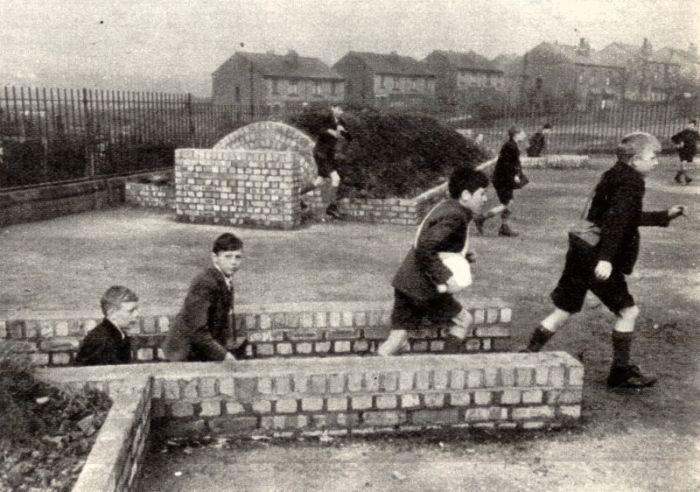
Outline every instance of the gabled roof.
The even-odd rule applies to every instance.
[[[621,66],[629,64],[630,60],[642,58],[642,48],[634,45],[619,42],[615,42],[610,44],[600,51],[601,55],[607,58],[611,63],[615,63]],[[654,53],[647,59],[652,62],[666,64],[680,64],[679,59],[675,59],[671,53],[677,51],[684,56],[688,54],[679,50],[674,50],[670,48],[664,48]]]
[[[321,79],[327,80],[330,79],[343,80],[343,77],[334,70],[317,58],[299,56],[296,52],[291,51],[285,55],[279,55],[271,53],[262,53],[236,52],[236,54],[250,61],[256,70],[264,76],[271,77]]]
[[[687,51],[667,47],[661,49],[654,53],[653,58],[658,61],[671,64],[680,64],[684,65],[689,64],[700,64],[700,59]]]
[[[371,69],[378,74],[413,76],[436,76],[433,72],[429,70],[425,64],[411,57],[398,55],[394,52],[387,54],[383,54],[367,52],[359,52],[351,51],[345,56],[353,56],[361,59]]]
[[[436,50],[431,53],[445,57],[452,66],[458,69],[469,70],[473,70],[493,72],[503,72],[493,64],[491,61],[471,50],[468,52],[461,52],[438,50]]]
[[[577,46],[557,43],[543,42],[532,50],[545,50],[551,53],[561,55],[571,62],[580,65],[593,65],[598,66],[621,67],[607,56],[596,50],[590,49],[588,57],[581,54]]]

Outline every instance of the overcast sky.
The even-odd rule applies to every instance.
[[[589,38],[593,48],[601,48],[614,40],[640,45],[644,37],[649,37],[655,49],[665,46],[686,48],[691,40],[700,45],[700,0],[279,0],[18,0],[0,0],[0,73],[9,71],[70,70],[152,74],[157,77],[181,74],[208,82],[211,72],[237,50],[286,52],[291,47],[302,55],[318,57],[331,65],[349,50],[384,52],[392,51],[421,58],[435,49],[474,50],[491,58],[501,53],[522,53],[544,40],[576,44],[580,35]]]

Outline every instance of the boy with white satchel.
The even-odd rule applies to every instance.
[[[452,294],[462,290],[471,284],[469,261],[473,261],[474,255],[468,252],[468,226],[473,217],[479,213],[487,198],[485,190],[490,182],[484,173],[465,167],[459,167],[451,174],[448,185],[449,197],[438,204],[428,213],[418,229],[414,243],[392,281],[395,292],[394,304],[391,319],[391,334],[377,349],[378,355],[386,356],[396,354],[408,340],[408,331],[420,329],[424,318],[437,323],[449,323],[449,332],[445,339],[444,353],[458,353],[462,351],[472,318]]]
[[[551,296],[555,309],[533,332],[528,346],[523,352],[538,352],[571,315],[581,310],[587,291],[591,291],[617,317],[612,334],[613,360],[607,383],[611,387],[640,388],[655,385],[656,377],[643,373],[639,366],[630,363],[630,357],[635,323],[639,310],[627,287],[625,276],[631,274],[639,252],[640,239],[638,227],[643,226],[667,227],[672,220],[685,214],[685,206],[678,205],[659,211],[643,211],[643,198],[645,189],[644,176],[659,163],[655,155],[662,147],[653,135],[642,132],[634,132],[623,137],[617,148],[617,163],[603,174],[584,210],[580,223],[569,231],[569,246],[563,273]]]

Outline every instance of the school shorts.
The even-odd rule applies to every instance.
[[[504,205],[508,205],[512,201],[514,197],[513,190],[512,188],[504,187],[494,187],[495,191],[500,203]]]
[[[624,274],[614,268],[609,278],[604,281],[596,280],[594,272],[597,262],[597,258],[583,258],[574,249],[569,248],[566,258],[565,267],[557,286],[552,292],[550,296],[555,306],[569,313],[576,313],[582,309],[586,294],[589,289],[613,313],[618,314],[622,309],[634,306],[635,302],[628,289]]]
[[[399,290],[395,289],[394,296],[394,304],[391,317],[391,330],[417,330],[422,328],[422,320],[427,319],[434,323],[439,324],[448,323],[462,311],[463,307],[452,295],[448,293],[440,294],[428,300],[422,300],[416,299],[404,293]]]

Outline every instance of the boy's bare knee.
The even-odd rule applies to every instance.
[[[634,320],[639,316],[640,312],[639,308],[635,305],[633,306],[621,309],[618,314],[619,318],[626,320]]]

